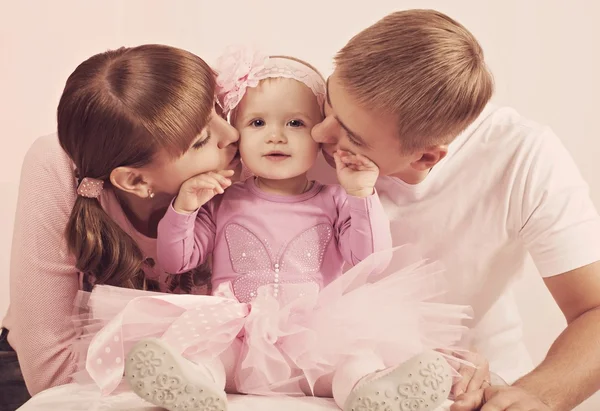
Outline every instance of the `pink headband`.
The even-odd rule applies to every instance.
[[[287,58],[275,58],[266,56],[259,52],[250,48],[232,46],[227,48],[225,53],[216,61],[215,69],[218,73],[217,82],[217,100],[227,114],[236,107],[242,99],[248,87],[256,87],[262,79],[282,77],[293,79],[301,82],[311,89],[321,106],[325,100],[326,86],[321,76],[316,71],[304,64]]]

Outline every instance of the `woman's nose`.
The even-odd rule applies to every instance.
[[[220,118],[222,129],[221,138],[218,145],[219,148],[224,148],[230,145],[238,142],[239,138],[239,133],[237,129],[236,129],[225,120]]]

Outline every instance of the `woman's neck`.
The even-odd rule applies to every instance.
[[[306,173],[300,174],[302,175],[287,179],[269,179],[256,176],[256,186],[262,191],[273,194],[280,195],[288,195],[288,196],[301,194],[309,190],[312,185],[308,179]]]
[[[158,224],[164,215],[172,199],[168,196],[156,196],[152,199],[148,198],[141,198],[138,196],[115,189],[115,195],[126,217],[137,232],[145,236],[152,238],[156,238]]]

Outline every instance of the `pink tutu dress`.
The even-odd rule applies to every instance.
[[[81,293],[78,302],[80,314],[75,317],[80,331],[80,368],[74,378],[79,382],[93,380],[105,394],[112,393],[121,382],[128,351],[136,342],[149,337],[160,337],[189,360],[218,357],[239,337],[243,342],[235,376],[239,392],[254,394],[306,395],[303,383],[312,389],[319,378],[333,372],[342,362],[365,353],[376,353],[387,366],[397,365],[428,349],[459,349],[467,329],[461,323],[470,316],[470,307],[444,304],[445,276],[439,265],[426,263],[411,245],[374,253],[323,288],[311,281],[289,283],[259,282],[249,276],[240,283],[224,282],[219,285],[212,296],[166,294],[131,290],[107,286],[96,286],[92,293]],[[236,288],[255,295],[250,302],[241,302],[236,295]],[[154,358],[147,358],[144,363],[151,373]]]

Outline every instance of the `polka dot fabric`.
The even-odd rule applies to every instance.
[[[227,298],[200,296],[184,296],[163,295],[138,297],[133,299],[93,337],[88,349],[85,367],[90,376],[100,388],[103,394],[110,394],[122,380],[128,347],[143,337],[160,336],[178,352],[184,355],[192,355],[196,353],[207,353],[212,356],[217,356],[228,347],[237,336],[244,325],[244,318],[249,314],[248,306]],[[146,366],[152,366],[152,358],[145,360]],[[103,287],[97,287],[101,294]]]

